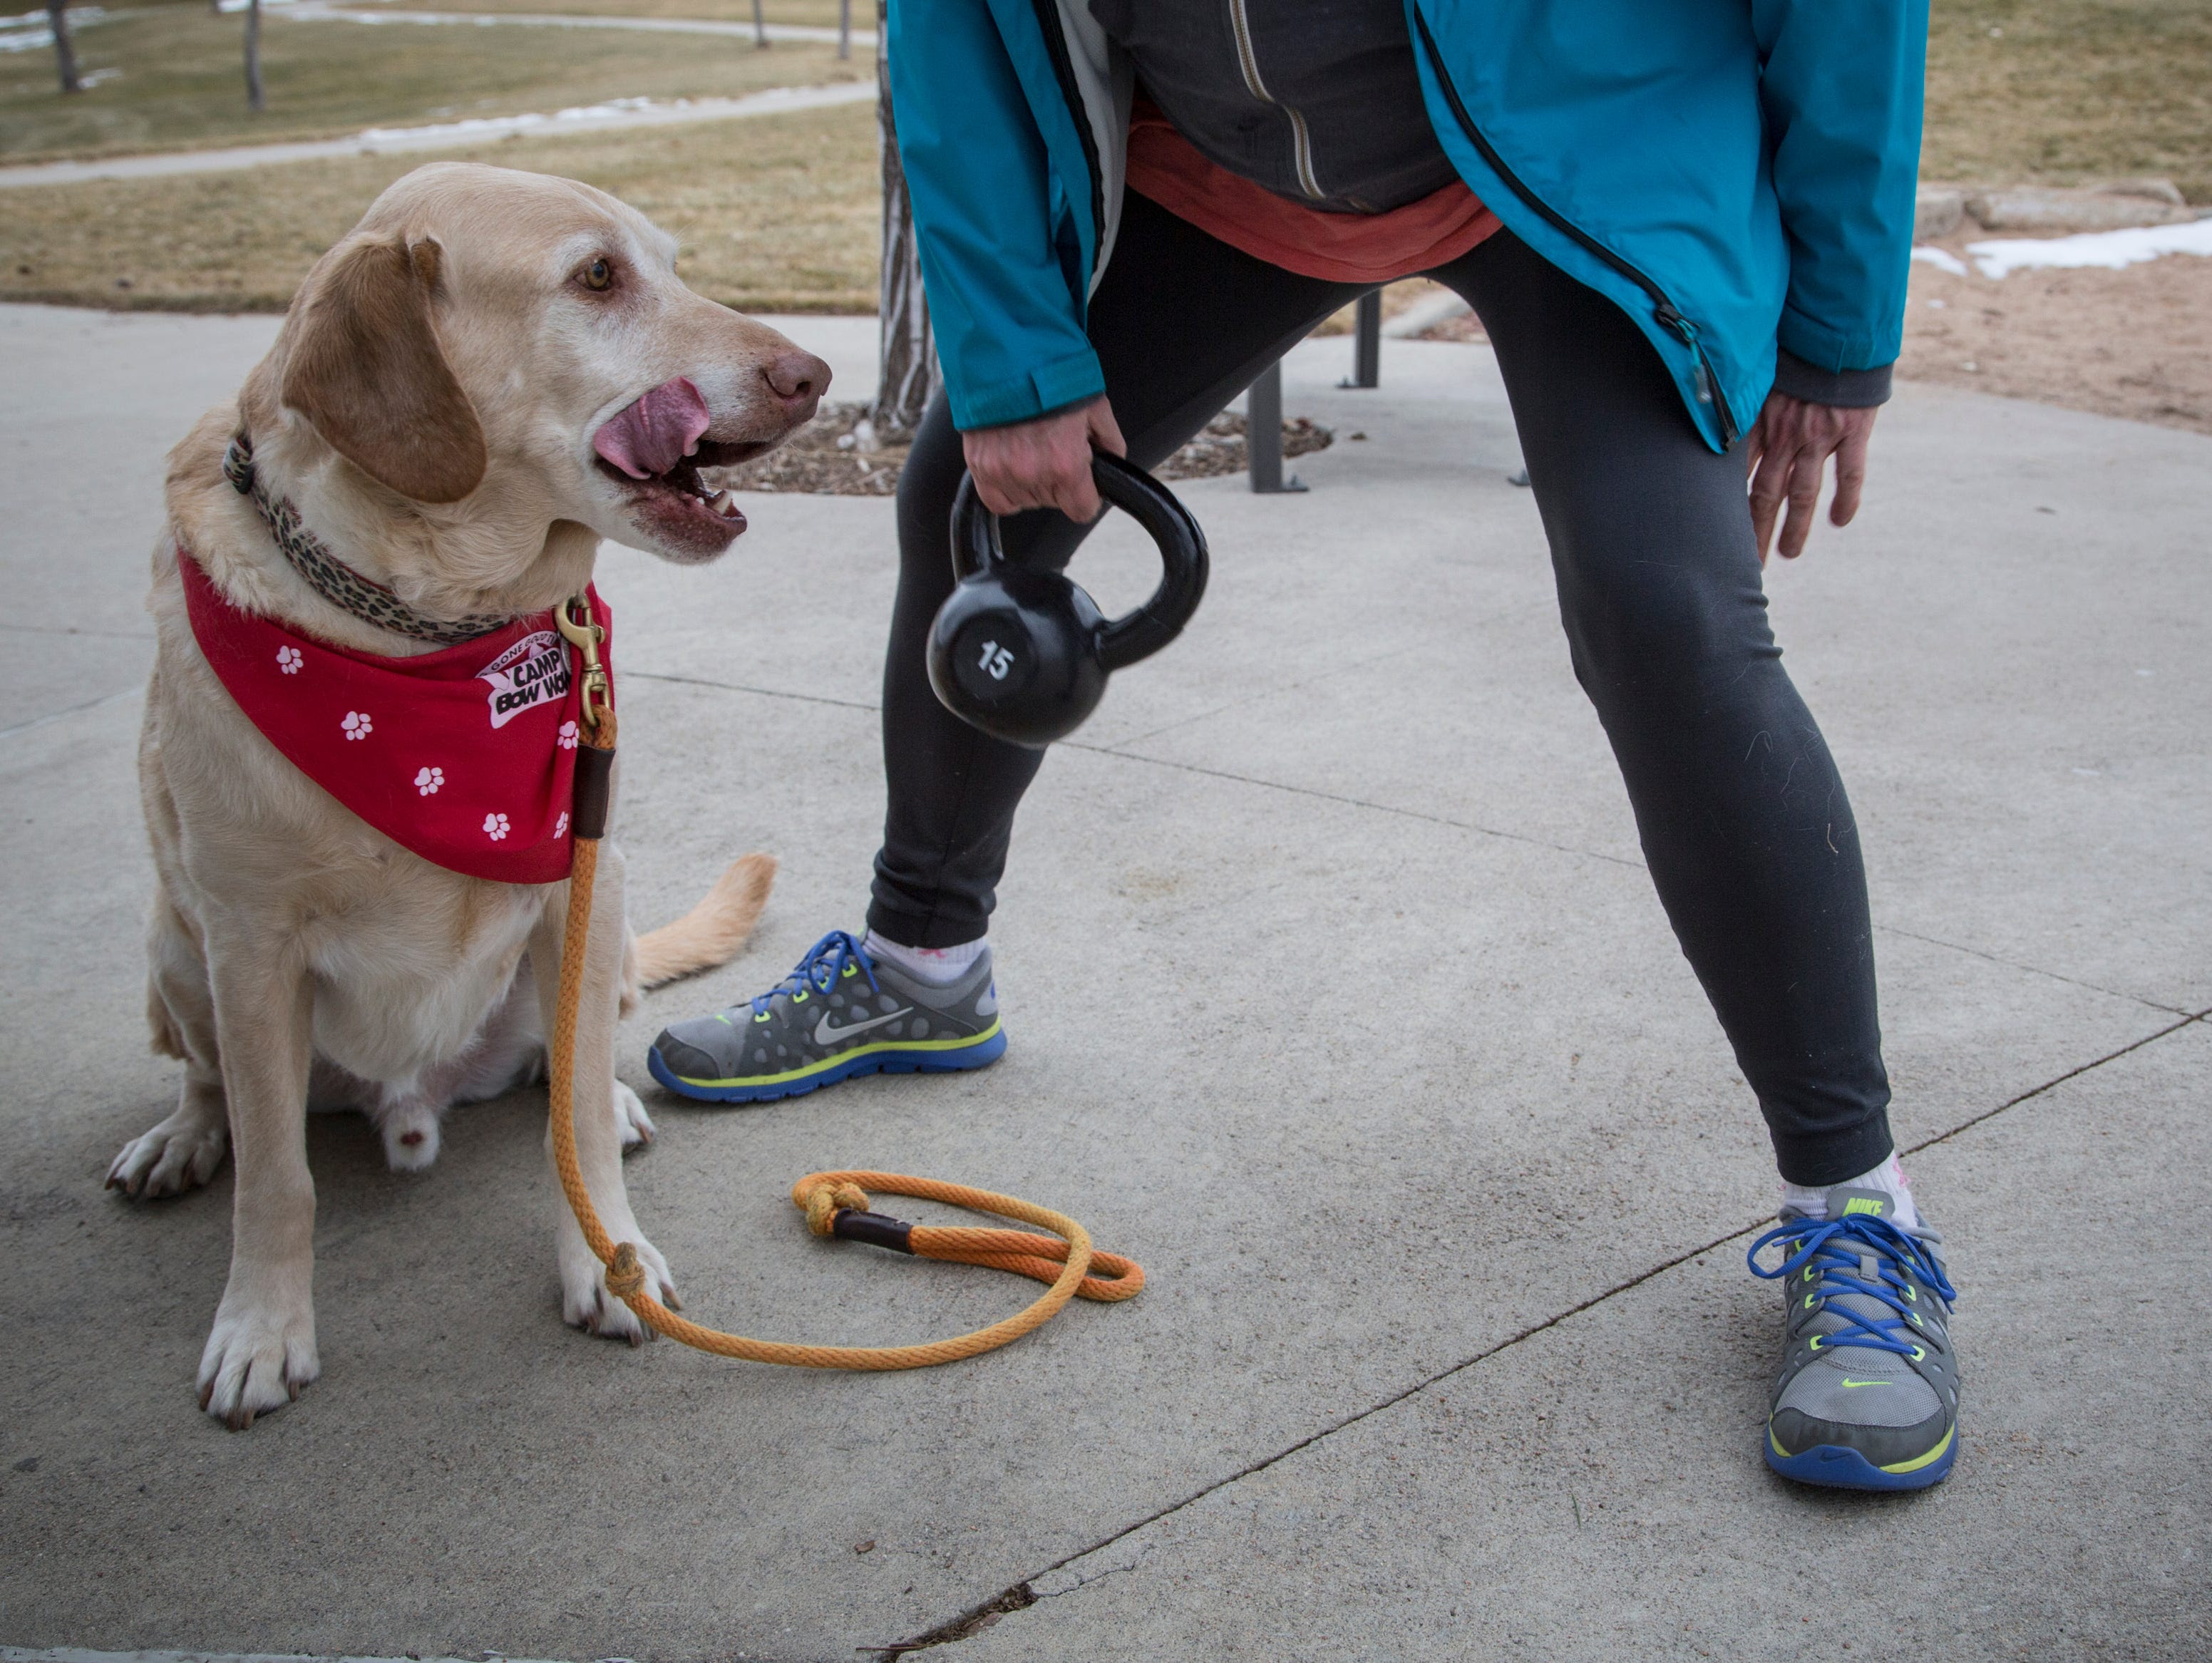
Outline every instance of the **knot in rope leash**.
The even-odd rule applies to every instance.
[[[610,1291],[627,1302],[643,1290],[647,1276],[633,1243],[624,1242],[618,1245],[605,1267],[605,1280]]]
[[[809,1229],[817,1236],[826,1237],[832,1235],[836,1214],[841,1210],[866,1213],[871,1211],[871,1201],[866,1192],[849,1181],[834,1180],[819,1174],[803,1180],[794,1189],[793,1201],[805,1211]]]
[[[598,846],[608,822],[617,723],[588,601],[580,597],[555,610],[560,632],[581,653],[586,689],[572,828],[574,851],[553,1031],[549,1042],[550,1132],[556,1174],[587,1244],[604,1266],[606,1286],[652,1331],[716,1356],[791,1366],[878,1372],[925,1367],[966,1358],[997,1348],[1042,1326],[1075,1297],[1116,1303],[1141,1291],[1145,1273],[1133,1260],[1095,1249],[1083,1225],[1061,1214],[1013,1197],[935,1180],[872,1170],[808,1174],[793,1186],[791,1197],[816,1236],[858,1241],[921,1257],[1003,1270],[1047,1284],[1047,1291],[1022,1312],[969,1333],[939,1342],[888,1347],[818,1346],[752,1339],[693,1324],[659,1302],[648,1290],[648,1274],[633,1242],[615,1243],[603,1227],[581,1174],[574,1138],[574,1056]],[[872,1211],[871,1189],[996,1215],[1049,1231],[915,1225]]]

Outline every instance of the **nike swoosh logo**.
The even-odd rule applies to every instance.
[[[1855,1387],[1886,1386],[1894,1382],[1883,1380],[1855,1380],[1846,1377],[1841,1381],[1841,1385],[1847,1388]]]
[[[813,1032],[812,1038],[817,1046],[826,1047],[848,1037],[871,1030],[905,1016],[913,1007],[904,1007],[886,1016],[840,1028],[833,1027],[830,1015],[824,1013]]]

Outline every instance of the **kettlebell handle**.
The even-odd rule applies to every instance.
[[[1142,469],[1108,453],[1093,452],[1092,476],[1103,499],[1133,516],[1156,543],[1162,560],[1162,578],[1152,597],[1136,610],[1103,624],[1098,640],[1100,656],[1106,671],[1116,671],[1153,654],[1173,640],[1194,614],[1206,587],[1210,563],[1203,532],[1193,516],[1173,493]],[[1013,563],[1004,550],[998,518],[982,507],[971,475],[963,474],[951,514],[952,560],[957,580]]]

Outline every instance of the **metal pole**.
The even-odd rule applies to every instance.
[[[1262,372],[1248,390],[1248,464],[1251,491],[1256,494],[1284,494],[1303,492],[1308,489],[1294,475],[1285,479],[1281,442],[1282,403],[1280,368],[1279,361]]]
[[[1344,387],[1370,389],[1379,386],[1379,365],[1382,320],[1382,298],[1379,289],[1362,296],[1355,304],[1355,363],[1353,378],[1340,384]]]
[[[766,49],[769,44],[765,30],[763,10],[763,0],[753,0],[752,10],[756,31],[756,49]]]
[[[850,55],[851,14],[851,0],[840,0],[837,58],[842,61],[848,59]]]

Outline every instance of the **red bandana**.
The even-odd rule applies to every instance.
[[[413,658],[378,657],[320,641],[240,610],[222,597],[190,554],[178,550],[192,631],[203,653],[243,713],[288,760],[360,818],[431,863],[469,876],[516,884],[565,880],[572,867],[569,818],[582,689],[570,646],[556,632],[550,610],[526,616],[480,638]],[[611,632],[609,610],[594,588],[586,592],[595,619]]]

